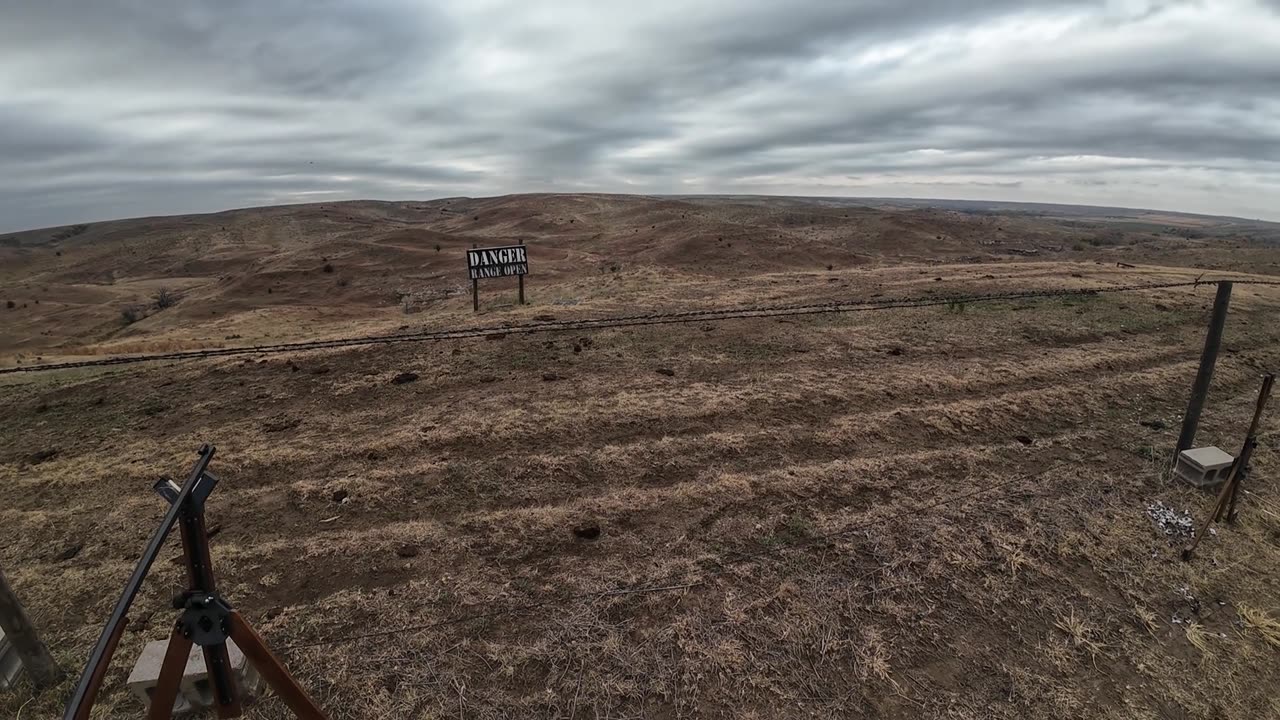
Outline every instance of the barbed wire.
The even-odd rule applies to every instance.
[[[704,584],[707,578],[718,576],[743,563],[764,559],[857,533],[896,520],[918,516],[929,511],[975,497],[993,494],[1019,484],[1042,477],[1071,464],[1065,461],[1057,463],[1038,473],[1028,473],[982,488],[950,496],[906,510],[871,519],[827,533],[806,536],[791,543],[753,552],[732,551],[719,559],[703,559],[704,566],[679,571],[638,582],[610,588],[558,596],[535,602],[482,610],[427,623],[410,625],[364,633],[351,634],[282,646],[277,651],[286,652],[396,635],[406,635],[454,625],[512,615],[521,615],[540,609],[613,596],[689,589]],[[497,603],[479,603],[480,608],[491,607]],[[996,497],[1012,496],[1012,491],[1005,491]]]
[[[1102,294],[1216,285],[1222,282],[1245,285],[1280,285],[1280,281],[1214,279],[1088,288],[940,296],[934,295],[886,299],[839,300],[823,303],[751,306],[725,309],[709,309],[563,320],[537,321],[519,324],[480,326],[334,339],[111,357],[91,360],[0,368],[0,374],[25,373],[152,362],[216,358],[244,355],[258,355],[413,342],[424,342],[515,334],[588,330],[680,323],[884,310],[1043,298],[1085,296]]]

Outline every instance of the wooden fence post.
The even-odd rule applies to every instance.
[[[1201,414],[1215,367],[1232,291],[1232,282],[1224,281],[1219,283],[1199,368],[1194,382],[1191,395],[1172,462],[1176,463],[1179,453],[1193,446]]]

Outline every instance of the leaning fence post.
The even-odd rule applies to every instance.
[[[1232,291],[1232,282],[1222,280],[1218,285],[1212,313],[1198,372],[1195,379],[1173,459],[1175,463],[1180,452],[1193,446],[1201,414],[1215,367]]]

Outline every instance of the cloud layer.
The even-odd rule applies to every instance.
[[[1141,206],[1280,219],[1280,3],[1275,0],[1013,2],[1009,0],[659,0],[622,4],[577,0],[546,3],[499,0],[174,0],[161,6],[140,0],[0,0],[0,231],[125,216],[206,211],[236,206],[364,197],[407,198],[528,191],[870,195],[999,199]]]

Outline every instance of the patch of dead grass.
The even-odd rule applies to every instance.
[[[1239,614],[1245,625],[1256,632],[1271,646],[1280,648],[1280,621],[1276,620],[1263,611],[1251,606],[1244,605],[1239,608]]]

